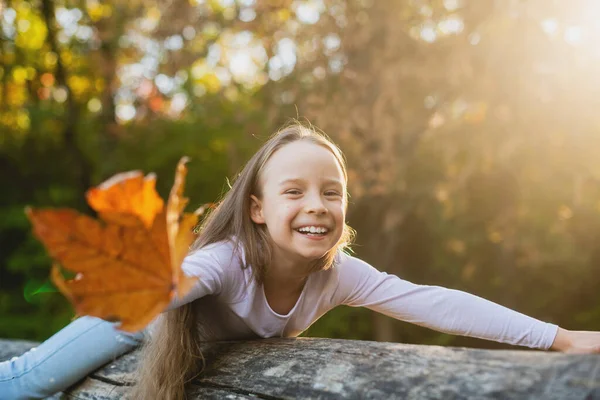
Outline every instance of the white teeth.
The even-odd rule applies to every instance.
[[[298,229],[298,231],[308,233],[324,233],[328,232],[328,229],[323,227],[308,226],[306,227],[302,227]]]

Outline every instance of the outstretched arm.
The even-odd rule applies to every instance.
[[[576,352],[591,352],[600,342],[600,333],[566,331],[553,324],[543,322],[466,292],[436,286],[418,285],[401,279],[396,276],[379,271],[368,264],[354,257],[343,255],[338,270],[339,276],[335,299],[336,303],[352,306],[362,306],[395,318],[446,333],[473,337],[534,348]]]
[[[225,241],[208,245],[188,255],[184,260],[182,266],[184,273],[188,276],[194,276],[199,278],[195,285],[186,296],[180,298],[174,297],[166,310],[171,310],[193,301],[207,295],[215,295],[222,294],[228,297],[235,296],[243,282],[239,281],[242,279],[241,268],[238,254],[236,251],[234,243],[230,241]]]
[[[551,349],[568,353],[578,354],[595,353],[600,353],[600,332],[582,331],[571,331],[559,328],[555,339],[551,347]]]

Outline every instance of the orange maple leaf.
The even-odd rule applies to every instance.
[[[152,224],[156,215],[162,211],[164,204],[163,200],[159,197],[155,189],[156,175],[148,174],[145,178],[141,171],[132,171],[115,175],[95,188],[90,189],[86,194],[86,198],[90,206],[99,213],[102,219],[122,225],[137,225],[141,220],[148,229]]]
[[[120,321],[120,330],[134,332],[142,329],[166,308],[175,295],[182,297],[190,291],[198,279],[184,275],[181,264],[194,237],[192,230],[198,220],[198,213],[182,213],[188,201],[183,195],[187,158],[182,158],[177,166],[175,181],[166,206],[155,190],[155,177],[151,174],[145,177],[138,171],[118,174],[97,187],[89,190],[86,196],[91,207],[99,213],[100,221],[70,209],[26,209],[27,216],[32,221],[34,234],[44,245],[52,258],[65,269],[76,274],[73,279],[65,279],[58,264],[53,266],[51,276],[56,286],[72,303],[78,315],[89,315],[112,321]]]

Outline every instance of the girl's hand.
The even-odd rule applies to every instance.
[[[557,335],[551,347],[551,349],[567,353],[576,354],[600,353],[600,332],[584,331],[571,331],[560,328],[559,327]]]

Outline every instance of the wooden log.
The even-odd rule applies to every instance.
[[[218,342],[205,345],[203,350],[206,361],[205,371],[193,383],[188,391],[190,399],[432,399],[513,399],[600,400],[600,355],[571,355],[549,352],[522,350],[487,350],[347,340],[300,338],[296,339],[274,339],[239,342]],[[67,391],[65,397],[71,399],[122,399],[133,382],[133,372],[137,363],[138,351],[134,351],[99,369]],[[21,354],[36,343],[0,340],[0,360]]]

